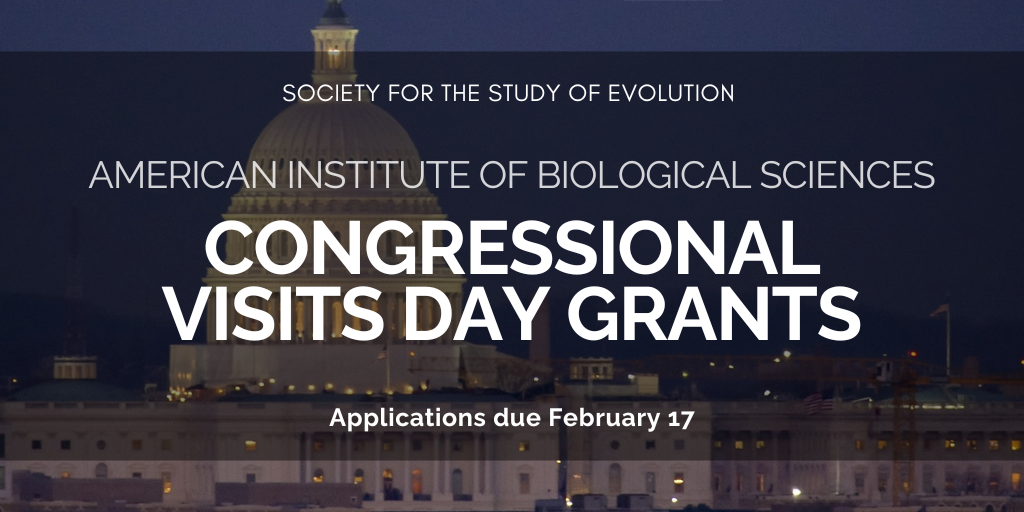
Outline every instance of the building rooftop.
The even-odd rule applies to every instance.
[[[50,381],[28,387],[15,392],[8,397],[7,401],[26,402],[134,402],[143,401],[142,394],[93,380],[83,379],[63,379]]]

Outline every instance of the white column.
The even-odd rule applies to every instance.
[[[380,497],[383,501],[383,483],[381,461],[381,454],[382,436],[379,432],[374,434],[374,442],[375,452],[376,468],[374,491],[375,496]]]
[[[343,480],[345,482],[350,482],[354,481],[353,470],[351,466],[352,452],[352,433],[347,433],[345,436],[345,476]]]
[[[433,480],[432,482],[434,490],[432,494],[439,495],[443,492],[442,482],[443,480],[441,472],[443,468],[441,464],[441,434],[435,431],[432,435],[434,462]]]
[[[342,471],[342,459],[343,454],[342,443],[342,434],[334,434],[335,462],[335,483],[344,483],[344,479]]]
[[[411,441],[411,435],[407,432],[403,432],[403,436],[402,440],[404,452],[404,460],[403,465],[404,479],[403,500],[412,501],[411,474],[412,469],[410,463],[411,449],[410,445]]]
[[[305,459],[304,463],[305,467],[305,472],[304,482],[307,483],[312,482],[312,433],[306,433],[304,451],[305,455]]]

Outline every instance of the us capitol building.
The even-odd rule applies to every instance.
[[[716,400],[694,390],[665,398],[666,374],[627,373],[607,359],[575,359],[566,369],[553,369],[544,332],[534,336],[528,360],[501,354],[492,346],[456,342],[452,330],[429,342],[406,342],[401,316],[405,286],[432,286],[449,295],[457,323],[464,279],[443,268],[433,275],[385,276],[366,266],[359,275],[349,275],[339,263],[314,277],[311,266],[280,277],[255,266],[235,277],[209,270],[204,283],[236,291],[255,285],[274,290],[284,286],[371,286],[384,292],[379,301],[361,305],[380,312],[386,323],[381,339],[360,343],[341,336],[344,326],[361,327],[331,297],[323,305],[325,342],[312,342],[312,305],[299,299],[291,305],[291,340],[216,340],[210,318],[206,344],[172,346],[167,400],[151,400],[95,381],[95,360],[87,357],[56,358],[53,381],[17,391],[0,404],[0,509],[5,510],[272,510],[310,506],[383,510],[557,510],[571,507],[591,511],[607,506],[629,509],[675,509],[702,504],[723,509],[757,509],[813,503],[863,507],[891,505],[894,486],[916,507],[994,512],[1021,510],[1018,500],[1024,468],[1024,400],[965,388],[935,387],[917,393],[915,438],[894,436],[893,400],[880,391],[876,397],[837,401],[831,411],[809,415],[803,400]],[[407,168],[418,169],[420,156],[405,130],[386,112],[369,102],[295,103],[270,122],[255,143],[249,158],[261,164],[327,160],[404,161]],[[272,221],[285,219],[311,232],[313,220],[322,220],[343,238],[350,219],[369,225],[389,219],[401,219],[416,230],[422,221],[446,218],[427,188],[277,189],[258,183],[235,194],[224,219],[245,222],[255,233]],[[688,428],[661,426],[657,429],[573,428],[502,429],[497,427],[350,431],[327,426],[333,412],[392,410],[492,414],[502,410],[545,415],[549,407],[584,408],[599,412],[694,413]],[[332,0],[313,34],[315,49],[314,84],[355,83],[355,34],[338,0]],[[224,247],[228,264],[255,255],[252,242],[231,232]],[[288,236],[272,240],[271,254],[286,262],[294,249]],[[418,240],[418,232],[409,239],[382,239],[381,254],[395,256],[395,247]],[[249,304],[281,318],[280,301],[274,298]],[[426,329],[433,325],[433,302],[417,304]],[[908,473],[898,454],[916,448]]]

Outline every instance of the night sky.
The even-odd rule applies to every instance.
[[[554,50],[593,51],[769,51],[897,51],[1003,51],[1024,49],[1024,10],[1016,0],[969,1],[945,0],[922,2],[875,0],[824,2],[809,0],[636,1],[620,0],[493,0],[479,1],[347,0],[344,5],[351,19],[360,28],[359,49],[374,51],[550,51]],[[309,29],[322,10],[321,0],[244,0],[139,2],[134,0],[71,2],[47,0],[6,0],[0,3],[0,50],[57,51],[304,51],[310,47]]]
[[[504,144],[492,154],[460,155],[465,147],[483,147],[496,135],[476,127],[480,113],[451,110],[449,124],[438,134],[436,106],[386,106],[407,128],[425,158],[524,158],[507,148],[528,148],[547,159],[581,157],[616,159],[642,154],[660,158],[741,159],[753,166],[766,159],[935,159],[939,185],[933,190],[905,194],[886,191],[833,195],[788,192],[675,196],[643,191],[612,196],[586,192],[522,208],[523,197],[508,193],[478,194],[438,191],[442,208],[456,221],[536,218],[554,225],[569,219],[634,221],[649,217],[669,225],[678,218],[705,223],[727,217],[736,238],[743,220],[797,218],[797,261],[823,264],[821,278],[766,280],[763,275],[737,278],[700,275],[666,281],[620,274],[606,285],[661,285],[669,296],[691,282],[702,287],[776,285],[850,286],[860,291],[867,332],[861,341],[875,353],[943,340],[942,322],[928,320],[927,313],[951,297],[955,306],[961,355],[998,345],[1001,358],[1016,365],[1015,344],[1024,321],[1024,247],[1019,234],[1024,215],[1017,198],[1024,183],[1021,150],[1024,74],[1021,58],[941,57],[922,63],[923,76],[906,70],[904,83],[888,83],[875,66],[900,67],[898,55],[881,63],[853,56],[832,71],[845,80],[832,91],[828,76],[816,76],[806,84],[793,79],[808,69],[772,68],[760,75],[758,57],[738,57],[737,83],[758,83],[756,106],[699,112],[711,122],[673,125],[675,130],[632,130],[633,140],[593,128],[607,120],[586,112],[566,112],[592,129],[581,133],[542,107],[499,106],[495,112],[531,129],[501,131]],[[322,11],[322,1],[58,2],[10,0],[0,3],[0,51],[296,51],[295,66],[263,74],[249,69],[246,88],[217,89],[231,74],[160,77],[174,70],[139,66],[142,90],[132,89],[131,72],[116,69],[108,75],[123,77],[119,86],[106,88],[102,78],[47,69],[46,73],[0,73],[0,89],[10,94],[0,106],[0,135],[9,171],[0,194],[0,213],[6,221],[0,258],[7,274],[0,285],[1,297],[64,295],[71,207],[82,208],[83,283],[87,302],[107,313],[158,320],[161,340],[174,329],[158,286],[173,285],[190,301],[207,266],[201,246],[206,234],[226,208],[232,191],[88,191],[88,179],[98,159],[243,159],[262,127],[283,107],[277,94],[282,80],[308,80],[310,30]],[[741,50],[745,51],[1024,50],[1024,11],[1017,2],[908,2],[564,1],[433,1],[355,0],[344,3],[353,24],[360,28],[357,51]],[[556,316],[574,289],[590,283],[554,275],[515,284],[556,286]],[[798,347],[774,340],[770,343],[701,347],[702,351],[776,352],[782,348],[816,349],[810,340]],[[668,123],[672,118],[652,105],[621,114],[627,122]],[[791,98],[773,106],[765,95],[789,76]],[[472,276],[469,283],[487,286],[500,299],[498,287],[515,279]],[[728,75],[729,60],[697,59],[693,65]],[[188,94],[207,93],[187,111],[174,106]],[[3,322],[17,325],[20,309],[8,309]],[[360,64],[360,72],[382,81],[372,64]],[[581,68],[581,75],[604,77],[601,67]],[[138,114],[148,102],[146,125],[140,129]],[[631,80],[648,80],[638,63]],[[644,344],[646,352],[681,350]],[[668,300],[668,316],[675,312],[677,298]],[[508,351],[521,354],[522,346],[505,344]],[[556,55],[546,69],[558,69]]]

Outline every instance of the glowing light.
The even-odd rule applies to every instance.
[[[259,387],[264,387],[265,385],[265,383],[261,381],[258,384]]]
[[[415,357],[415,352],[411,351],[409,353],[410,358],[411,357]]]
[[[276,382],[277,381],[273,378],[270,378],[269,381],[270,384],[275,384]]]
[[[671,499],[671,501],[673,504],[678,502],[678,500],[677,498],[673,496]]]
[[[689,372],[685,371],[684,370],[681,374],[682,377],[684,378],[688,378],[689,376]]]
[[[334,388],[334,387],[333,383],[326,383],[325,385],[325,389],[328,390],[333,390]]]
[[[765,390],[764,392],[764,396],[770,396],[771,392],[770,390]]]
[[[573,502],[568,498],[567,497],[565,501],[566,503],[566,507],[570,508],[573,506]]]
[[[293,391],[295,390],[295,386],[294,385],[290,385],[288,386],[287,387],[288,391]]]
[[[354,394],[354,389],[352,388],[346,388],[344,392],[345,392],[346,395],[350,395]]]
[[[313,391],[315,390],[315,386],[311,384],[307,386],[307,388],[309,391]]]
[[[714,362],[710,362],[709,365],[710,367],[714,367],[716,366]]]
[[[539,382],[539,377],[534,377],[533,380],[535,382]]]
[[[795,497],[799,497],[802,493],[800,489],[794,487],[792,490],[792,495]]]
[[[781,359],[779,358],[775,358],[772,360],[776,363],[780,363],[781,361]]]
[[[918,357],[918,353],[916,350],[912,350],[908,352],[909,356],[914,358]]]
[[[788,350],[783,351],[783,355],[785,358],[789,358],[792,356],[792,352]]]

